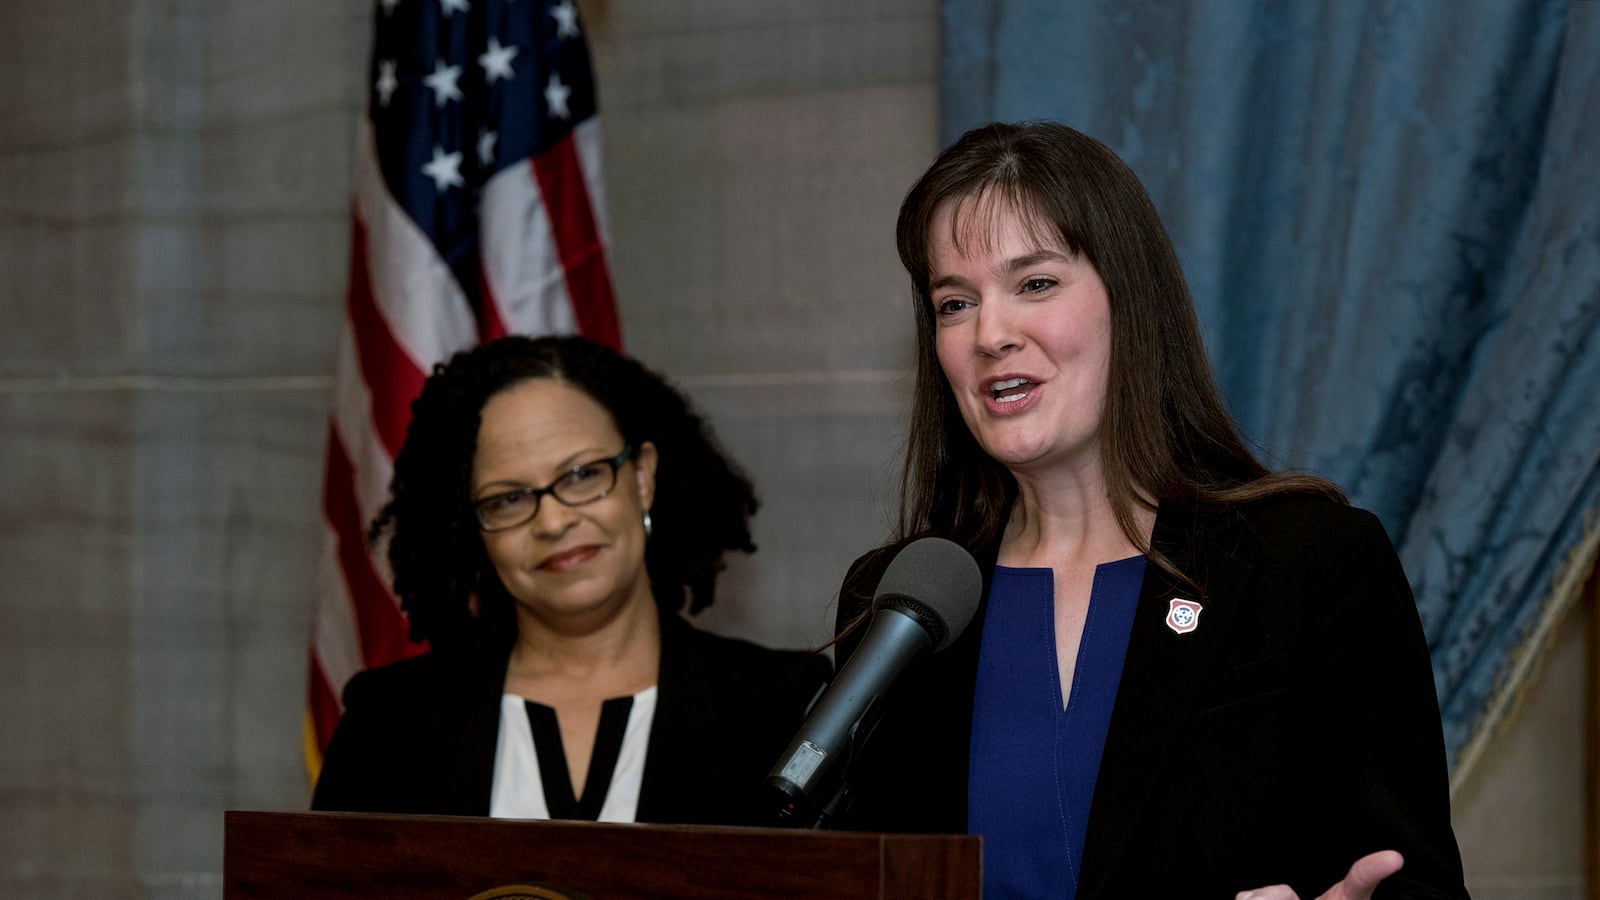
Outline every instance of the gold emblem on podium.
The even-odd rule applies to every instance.
[[[474,895],[468,900],[591,900],[588,896],[572,889],[548,884],[515,884],[498,887]]]

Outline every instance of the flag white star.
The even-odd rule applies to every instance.
[[[579,30],[577,22],[577,10],[570,0],[563,0],[563,3],[550,7],[550,15],[556,19],[558,25],[557,38],[563,38],[571,37],[575,38],[579,36]]]
[[[431,160],[422,167],[423,173],[434,181],[437,191],[441,193],[451,186],[461,187],[465,182],[460,173],[461,156],[459,152],[446,154],[441,147],[436,146]]]
[[[495,145],[497,141],[497,132],[482,130],[477,143],[477,150],[480,161],[486,167],[492,165],[495,157]]]
[[[471,9],[468,0],[440,0],[443,15],[447,17],[454,11],[468,12]]]
[[[566,119],[570,118],[570,114],[567,104],[571,89],[560,81],[558,73],[552,71],[548,84],[544,91],[544,96],[550,115],[557,118]]]
[[[382,60],[380,64],[380,74],[375,86],[381,106],[387,106],[393,93],[397,89],[398,83],[396,75],[396,62],[392,60]]]
[[[495,36],[490,35],[486,52],[479,56],[478,60],[485,73],[487,83],[492,84],[500,78],[513,79],[515,75],[511,62],[518,52],[517,46],[502,47]]]
[[[435,92],[436,105],[442,107],[450,100],[462,100],[462,94],[457,83],[461,73],[460,66],[447,66],[440,59],[436,64],[435,72],[424,79],[427,86]]]

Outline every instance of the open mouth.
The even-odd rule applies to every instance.
[[[1026,397],[1035,383],[1023,378],[1014,378],[996,382],[990,386],[991,394],[995,402],[1000,403],[1016,402]]]

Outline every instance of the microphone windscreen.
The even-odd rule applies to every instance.
[[[902,549],[889,564],[877,587],[873,604],[874,609],[893,608],[915,613],[929,628],[933,652],[941,651],[958,637],[970,622],[978,606],[982,590],[982,576],[974,559],[963,547],[947,539],[930,537],[916,540]]]

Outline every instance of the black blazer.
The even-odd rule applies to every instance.
[[[1460,858],[1451,825],[1442,731],[1427,647],[1409,586],[1383,527],[1372,514],[1324,499],[1286,494],[1215,514],[1159,511],[1151,542],[1202,588],[1199,593],[1153,564],[1146,570],[1092,803],[1077,896],[1087,898],[1232,897],[1239,890],[1286,882],[1302,897],[1318,897],[1366,853],[1393,847],[1406,857],[1403,869],[1380,886],[1378,897],[1466,897]],[[882,720],[850,765],[850,805],[830,824],[860,830],[965,832],[970,729],[984,607],[968,628],[945,652],[913,662],[884,699]],[[856,561],[841,592],[841,625],[868,608],[874,587],[897,547],[890,546]],[[1196,599],[1204,605],[1195,631],[1178,635],[1165,624],[1171,598]],[[975,553],[985,577],[985,602],[998,548]],[[861,629],[841,641],[839,659],[846,659],[861,636]]]
[[[803,651],[780,651],[694,629],[676,615],[663,615],[657,705],[648,741],[636,818],[638,822],[696,824],[765,824],[760,792],[764,779],[798,729],[811,698],[832,672],[826,657]],[[345,712],[330,743],[312,801],[313,810],[488,816],[505,674],[510,647],[499,653],[433,653],[360,673],[349,681],[344,692]]]

